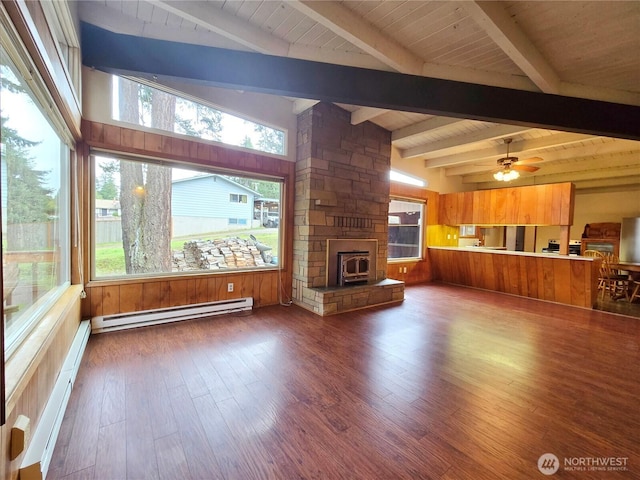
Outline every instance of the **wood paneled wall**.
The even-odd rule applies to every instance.
[[[582,307],[591,308],[595,305],[597,294],[597,285],[599,262],[589,259],[561,256],[526,255],[497,253],[467,249],[430,248],[429,252],[435,280],[440,280],[444,282],[506,293]]]
[[[391,182],[390,191],[390,196],[424,201],[426,204],[426,222],[425,237],[423,240],[423,258],[419,260],[401,261],[394,261],[387,264],[387,278],[403,281],[407,284],[415,284],[430,281],[432,278],[432,272],[427,250],[427,245],[431,245],[435,238],[439,236],[435,233],[442,231],[436,224],[438,220],[438,193],[422,188],[395,182]]]
[[[11,429],[20,415],[28,416],[33,435],[78,328],[80,320],[80,286],[71,286],[47,312],[14,353],[3,365],[6,385],[6,422],[0,429],[0,479],[16,479],[24,452],[12,461],[9,457]],[[54,36],[45,18],[40,2],[26,2],[9,0],[2,3],[44,82],[55,105],[47,107],[58,109],[72,136],[80,139],[80,121],[81,115],[79,97],[73,86],[64,60],[59,54]]]
[[[0,479],[16,479],[24,453],[12,461],[9,458],[11,429],[20,414],[29,417],[32,437],[78,328],[80,321],[80,286],[71,286],[58,302],[53,306],[42,321],[25,341],[22,347],[6,364],[7,380],[7,420],[1,431]]]
[[[263,272],[251,272],[220,274],[207,274],[191,277],[139,280],[124,280],[120,282],[90,282],[87,291],[87,308],[90,316],[108,315],[179,306],[245,297],[253,297],[255,307],[278,304],[279,272],[272,270]],[[227,292],[227,283],[234,283],[234,292]]]
[[[570,183],[505,188],[489,190],[444,194],[439,197],[439,224],[450,225],[566,225],[573,225],[574,201],[574,185]]]
[[[194,140],[176,137],[119,126],[84,120],[82,124],[82,133],[84,141],[91,147],[106,149],[112,151],[183,162],[193,165],[198,165],[206,167],[215,167],[256,174],[284,177],[285,181],[294,174],[295,164],[291,162],[255,152],[251,152]]]
[[[195,165],[237,170],[251,174],[274,176],[284,179],[283,209],[284,215],[282,254],[279,259],[284,265],[282,270],[198,273],[190,275],[143,279],[128,279],[89,281],[86,286],[87,298],[83,303],[82,313],[84,317],[132,312],[251,296],[254,300],[254,306],[272,305],[291,297],[292,231],[293,185],[295,169],[295,163],[261,154],[234,149],[195,140],[186,139],[90,121],[83,121],[82,129],[85,142],[83,153],[84,186],[83,191],[83,227],[85,258],[89,259],[89,242],[92,211],[89,207],[90,187],[88,174],[90,148],[99,148],[111,151],[183,162]],[[234,283],[234,292],[227,292],[227,283]],[[89,264],[85,267],[85,278],[89,279]]]

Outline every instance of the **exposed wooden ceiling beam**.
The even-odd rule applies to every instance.
[[[569,170],[574,171],[628,167],[635,167],[640,175],[640,156],[637,151],[618,150],[621,148],[612,142],[607,144],[608,148],[604,149],[600,146],[593,145],[578,147],[557,151],[548,151],[538,155],[544,160],[534,165],[544,169],[544,174],[559,173]],[[487,174],[486,172],[497,168],[497,164],[491,165],[468,165],[446,168],[444,173],[448,177],[460,175],[475,178],[481,178],[477,175]]]
[[[313,2],[296,0],[288,3],[312,19],[392,68],[398,72],[418,75],[422,75],[424,60],[414,54],[399,44],[394,40],[386,36],[370,24],[347,8],[335,2],[329,1],[317,1]],[[389,110],[379,109],[361,108],[352,113],[351,123],[355,125],[374,118]]]
[[[495,125],[485,129],[462,135],[458,135],[441,140],[410,148],[401,151],[401,158],[409,158],[429,154],[430,157],[437,157],[448,156],[473,149],[475,143],[504,138],[509,136],[523,133],[530,129],[525,127],[508,125]],[[428,159],[428,165],[431,166],[431,159]]]
[[[206,26],[197,30],[180,28],[176,26],[144,22],[134,16],[126,15],[115,9],[93,1],[88,5],[84,2],[80,2],[79,8],[82,13],[82,18],[88,23],[100,25],[113,32],[147,38],[163,40],[170,37],[173,41],[205,46],[255,50],[252,39],[260,34],[255,32],[256,28],[245,22],[244,28],[252,33],[241,43],[237,43],[234,39],[240,31],[227,35],[223,26],[224,22],[220,21],[220,28],[217,33]],[[363,53],[331,51],[300,45],[288,44],[288,57],[292,58],[381,70],[391,70],[388,66],[368,55]],[[173,6],[179,8],[193,2],[175,2]],[[124,2],[122,7],[135,6],[136,2]],[[185,9],[182,18],[189,20],[189,10]],[[281,40],[274,37],[279,41],[266,43],[262,48],[271,44],[278,45]],[[221,45],[221,39],[226,40],[229,45]],[[270,54],[278,55],[277,51],[271,51]],[[268,34],[259,30],[264,36]],[[176,9],[175,14],[180,15]]]
[[[640,175],[632,175],[619,178],[601,179],[573,182],[576,186],[576,194],[604,193],[607,192],[627,192],[640,190]]]
[[[288,57],[290,44],[281,39],[252,26],[248,23],[206,2],[195,2],[152,0],[145,0],[150,4],[174,14],[195,24],[231,39],[238,43],[258,52],[263,53]]]
[[[274,56],[120,35],[83,23],[82,28],[83,64],[111,73],[136,75],[145,78],[159,77],[175,78],[217,86],[299,98],[311,98],[323,101],[486,121],[634,139],[640,139],[640,108],[633,106],[449,81],[391,72],[364,69]]]
[[[506,145],[496,145],[496,146],[473,151],[431,159],[425,160],[424,164],[426,168],[432,168],[447,167],[459,164],[472,162],[479,163],[496,160],[497,158],[506,154]],[[561,146],[593,139],[596,137],[573,133],[559,133],[553,135],[532,139],[523,140],[511,143],[509,147],[510,154],[514,154],[522,152],[530,153],[535,150],[557,146]],[[458,141],[464,140],[458,136]]]
[[[460,119],[443,117],[432,117],[399,129],[392,132],[392,142],[406,139],[423,134],[427,132],[431,132],[445,128],[465,121]]]
[[[528,179],[535,178],[535,183],[543,184],[567,182],[577,183],[584,181],[593,181],[592,186],[630,184],[636,183],[639,177],[637,167],[621,167],[617,169],[589,170],[573,172],[564,172],[549,174],[538,174],[519,177],[523,183],[527,183]],[[467,176],[462,179],[462,184],[469,184],[490,183],[505,186],[505,182],[496,182],[491,173],[483,175]],[[509,182],[509,186],[518,186],[515,182]],[[607,183],[606,180],[611,180],[616,179],[615,183]],[[634,179],[632,182],[626,183],[630,179]]]
[[[218,33],[258,52],[281,56],[292,56],[292,47],[289,43],[252,26],[247,22],[227,13],[223,10],[209,7],[206,2],[186,2],[159,0],[147,0],[149,3],[214,32]],[[389,110],[366,107],[353,112],[351,122],[355,125],[371,119]],[[297,48],[297,53],[304,58],[304,50]],[[389,65],[395,68],[395,66],[385,61]]]
[[[336,2],[330,1],[307,1],[295,0],[287,3],[290,5],[351,43],[399,72],[417,75],[421,75],[424,62],[425,61],[389,37],[382,33],[372,25],[364,20],[349,9]]]
[[[508,14],[503,2],[480,1],[464,2],[463,7],[476,22],[493,40],[544,93],[560,94],[560,80],[555,71]]]
[[[483,71],[470,68],[444,65],[427,62],[366,21],[346,7],[334,1],[313,1],[295,0],[287,3],[341,37],[400,73],[404,73],[444,79],[526,90],[535,90],[535,84],[524,77]]]
[[[511,88],[534,91],[535,83],[528,83],[524,77],[491,73],[467,68],[426,63],[424,60],[384,34],[347,8],[335,2],[327,1],[303,1],[295,0],[289,4],[317,22],[390,67],[399,72],[410,74]],[[372,110],[368,109],[359,110],[352,112],[352,124],[357,124],[371,119],[388,111],[383,109]]]

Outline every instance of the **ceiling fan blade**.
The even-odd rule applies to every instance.
[[[527,165],[513,165],[511,168],[518,171],[525,172],[533,173],[540,169],[540,167],[531,166]]]
[[[519,165],[520,164],[526,164],[540,162],[544,160],[540,157],[531,157],[529,158],[518,160]]]

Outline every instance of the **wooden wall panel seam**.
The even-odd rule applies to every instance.
[[[581,307],[592,308],[596,300],[598,268],[594,263],[580,259],[525,256],[480,252],[473,252],[465,250],[429,248],[429,256],[434,273],[434,279],[444,282],[478,288]]]

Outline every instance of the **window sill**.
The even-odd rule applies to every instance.
[[[89,281],[86,285],[87,288],[105,286],[147,283],[170,281],[176,281],[221,275],[239,275],[249,273],[253,275],[263,273],[272,273],[280,269],[277,265],[272,266],[267,266],[260,268],[244,269],[212,270],[200,272],[188,272],[165,275],[142,275],[138,276],[102,278]],[[282,272],[286,272],[286,268],[282,268]]]

